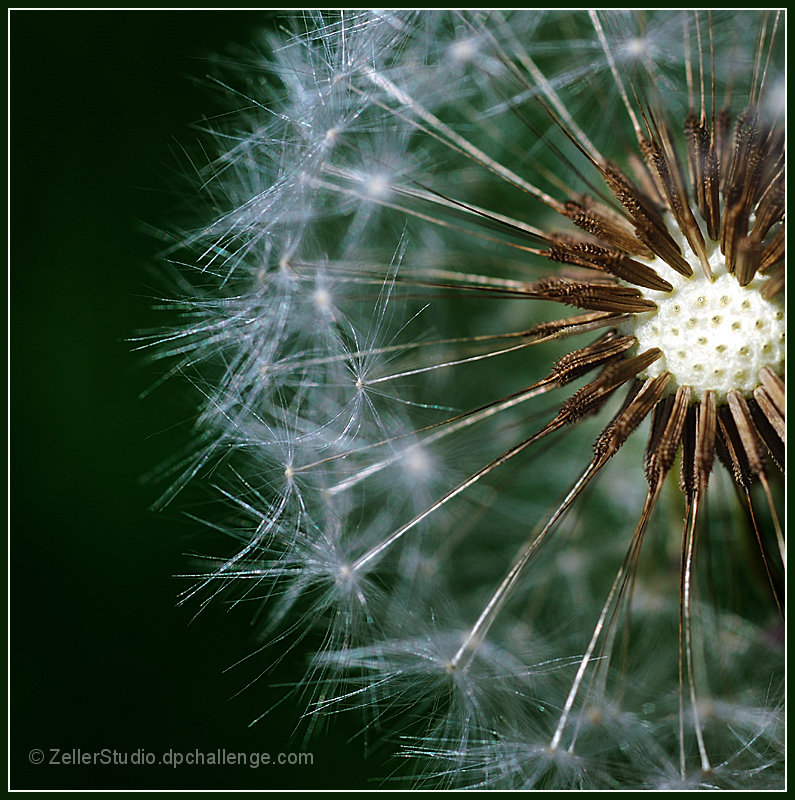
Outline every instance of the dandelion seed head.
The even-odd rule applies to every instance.
[[[478,52],[477,41],[473,38],[469,38],[454,42],[450,45],[449,52],[452,59],[457,62],[464,63],[474,60]]]
[[[389,193],[390,185],[387,175],[373,174],[365,182],[366,192],[369,197],[377,199],[382,199]]]
[[[769,88],[763,100],[763,112],[767,118],[772,119],[782,118],[786,110],[786,81],[780,77],[776,77]]]
[[[350,581],[354,573],[350,564],[344,563],[339,566],[338,578],[338,582],[346,583]]]
[[[419,785],[547,789],[749,785],[762,773],[781,776],[781,730],[776,680],[781,648],[767,615],[780,601],[783,542],[776,468],[784,466],[784,90],[782,21],[776,13],[491,11],[305,13],[296,35],[273,37],[267,70],[274,93],[263,101],[261,76],[240,96],[242,125],[221,116],[208,190],[223,212],[188,240],[199,277],[180,307],[189,321],[163,336],[164,349],[201,395],[195,451],[179,463],[179,486],[212,471],[233,520],[216,526],[236,542],[237,555],[214,560],[195,590],[261,602],[261,640],[318,642],[303,686],[314,696],[307,718],[351,708],[396,740]],[[735,584],[743,589],[737,610],[729,597]]]
[[[426,478],[432,473],[433,467],[433,462],[429,454],[423,449],[419,447],[411,447],[404,455],[403,460],[406,470],[413,479],[421,479]]]
[[[636,37],[629,41],[626,46],[628,54],[633,57],[638,58],[646,55],[648,48],[646,40],[642,37]]]
[[[332,305],[332,300],[330,292],[324,288],[317,288],[313,294],[313,302],[318,311],[325,313],[331,309]]]

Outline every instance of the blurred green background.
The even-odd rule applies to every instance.
[[[179,381],[169,382],[144,400],[138,396],[154,384],[164,368],[133,352],[128,337],[164,321],[150,307],[165,291],[155,256],[162,244],[148,234],[146,226],[167,226],[184,185],[178,153],[196,147],[200,136],[189,125],[218,112],[217,99],[201,82],[208,70],[207,56],[222,52],[228,43],[249,42],[254,27],[280,24],[279,15],[266,12],[11,12],[11,589],[11,785],[15,788],[244,788],[368,786],[356,722],[343,721],[307,746],[292,736],[301,703],[291,697],[255,726],[248,724],[286,693],[280,686],[300,676],[301,663],[285,661],[276,672],[243,689],[268,662],[268,655],[224,672],[255,648],[248,612],[228,613],[218,604],[191,622],[197,607],[177,607],[178,592],[186,585],[173,577],[189,568],[184,552],[202,549],[193,524],[176,509],[157,514],[149,509],[165,486],[139,479],[188,440],[191,408]],[[95,752],[105,748],[122,752],[148,751],[313,752],[314,766],[226,767],[57,766],[30,764],[33,749]]]

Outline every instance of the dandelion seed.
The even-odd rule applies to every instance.
[[[262,601],[267,636],[305,638],[317,625],[325,631],[305,682],[317,690],[312,715],[350,708],[399,731],[410,721],[420,734],[401,743],[421,785],[556,788],[760,787],[781,785],[780,643],[775,640],[785,557],[780,481],[785,459],[785,175],[781,12],[357,12],[306,15],[302,34],[273,42],[272,74],[284,85],[283,97],[256,97],[254,122],[215,132],[227,148],[210,166],[207,185],[228,197],[229,211],[202,234],[187,239],[201,275],[217,277],[218,293],[184,301],[188,324],[161,338],[163,350],[204,392],[199,447],[176,486],[211,468],[233,468],[222,491],[238,510],[232,534],[244,547],[199,579],[193,593],[239,592]],[[639,428],[649,429],[645,452],[639,452]],[[641,481],[640,497],[622,488]]]

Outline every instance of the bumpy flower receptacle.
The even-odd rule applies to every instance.
[[[673,286],[671,293],[642,288],[643,296],[657,304],[657,309],[637,316],[622,327],[622,332],[637,337],[639,352],[658,347],[663,355],[649,367],[642,377],[656,377],[667,369],[672,376],[667,393],[673,393],[682,385],[690,385],[694,397],[700,397],[705,390],[713,390],[719,403],[726,402],[728,391],[735,390],[749,398],[759,383],[759,371],[766,366],[783,377],[785,356],[785,315],[782,295],[767,299],[761,294],[767,278],[758,275],[745,286],[741,286],[735,276],[727,271],[724,257],[716,245],[709,259],[712,276],[707,276],[685,242],[680,241],[682,248],[689,262],[695,266],[693,275],[686,277],[668,269],[665,276]]]

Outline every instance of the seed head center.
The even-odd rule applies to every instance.
[[[749,397],[759,382],[759,370],[766,365],[783,376],[785,352],[785,319],[783,302],[780,296],[767,300],[760,294],[766,279],[757,275],[745,288],[727,271],[723,257],[717,248],[710,261],[714,277],[710,282],[694,260],[694,274],[688,278],[677,274],[664,276],[674,285],[671,293],[644,289],[644,295],[657,304],[657,310],[639,315],[625,329],[637,337],[639,353],[656,346],[663,354],[641,377],[654,377],[667,369],[672,375],[671,392],[682,385],[690,386],[696,399],[706,389],[715,390],[718,402],[725,401],[728,392],[734,389]]]

